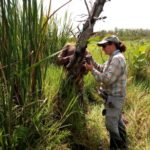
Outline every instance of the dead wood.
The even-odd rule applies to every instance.
[[[74,71],[74,67],[76,64],[80,64],[80,63],[82,60],[87,47],[88,41],[88,40],[93,33],[93,29],[96,21],[98,20],[99,16],[103,10],[104,5],[106,1],[107,0],[97,0],[95,1],[93,6],[90,12],[87,4],[85,0],[85,4],[87,8],[89,15],[89,16],[83,25],[83,28],[78,37],[76,45],[76,50],[73,57],[72,58],[70,62],[67,67],[70,71],[71,73],[73,69]]]

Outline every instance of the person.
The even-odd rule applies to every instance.
[[[105,124],[110,136],[110,149],[113,150],[119,149],[124,150],[122,149],[127,149],[127,145],[126,128],[124,122],[122,118],[122,109],[125,98],[126,93],[126,89],[127,71],[126,62],[125,58],[123,54],[126,50],[126,46],[121,42],[117,36],[113,35],[110,36],[105,38],[101,41],[97,43],[98,46],[103,48],[102,49],[106,55],[109,55],[109,59],[103,64],[97,64],[92,58],[92,62],[89,64],[86,63],[85,66],[88,71],[90,71],[97,81],[101,83],[100,85],[101,85],[99,90],[101,94],[106,101],[105,102],[105,108],[103,112],[105,116]]]

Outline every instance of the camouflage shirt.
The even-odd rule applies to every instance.
[[[127,76],[126,61],[124,55],[118,50],[116,50],[110,57],[108,61],[102,65],[98,64],[94,61],[93,62],[94,67],[92,71],[92,73],[96,80],[100,82],[103,90],[109,94],[107,95],[118,96],[123,96],[124,98],[126,91],[126,82]]]

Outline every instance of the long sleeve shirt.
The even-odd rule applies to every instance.
[[[102,65],[98,64],[95,62],[93,62],[94,67],[92,71],[92,73],[96,80],[103,84],[101,84],[101,86],[104,91],[107,92],[108,95],[117,96],[123,96],[124,98],[126,91],[126,80],[127,76],[126,61],[124,55],[118,50],[116,50],[110,57],[108,61]]]

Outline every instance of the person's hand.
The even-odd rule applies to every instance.
[[[86,70],[91,71],[93,70],[93,65],[91,64],[85,63],[85,66]]]

